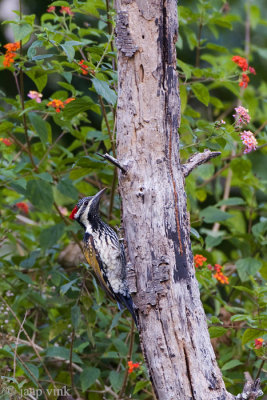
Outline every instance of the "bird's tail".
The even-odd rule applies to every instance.
[[[120,309],[124,306],[128,309],[131,314],[137,328],[138,330],[138,323],[136,314],[134,309],[134,305],[132,299],[130,295],[128,296],[124,296],[120,294],[116,293],[116,296],[118,301],[118,305]]]

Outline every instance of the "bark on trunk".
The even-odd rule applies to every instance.
[[[195,274],[190,244],[190,225],[186,207],[186,198],[183,173],[179,157],[179,137],[177,133],[180,115],[180,108],[175,45],[178,33],[177,10],[177,0],[116,0],[117,24],[116,30],[118,54],[118,70],[119,74],[117,120],[117,157],[120,164],[126,169],[127,173],[119,172],[119,183],[123,206],[123,222],[126,242],[128,246],[129,282],[134,301],[138,309],[142,345],[156,395],[161,400],[167,399],[182,400],[226,400],[235,398],[226,391],[210,340]]]

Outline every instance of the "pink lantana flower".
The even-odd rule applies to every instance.
[[[43,96],[44,95],[36,91],[31,91],[28,93],[28,97],[35,100],[37,103],[41,103],[41,99]]]
[[[251,131],[242,131],[244,132],[240,133],[241,139],[243,143],[246,147],[244,151],[244,154],[250,153],[251,151],[256,150],[256,148],[257,144],[258,144],[256,139]]]
[[[243,125],[247,125],[250,121],[250,118],[248,109],[247,109],[242,106],[240,106],[235,108],[236,113],[232,115],[235,119],[235,125],[238,129],[239,128]]]

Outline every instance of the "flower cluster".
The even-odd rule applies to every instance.
[[[16,206],[19,210],[23,211],[26,214],[30,213],[29,212],[29,205],[28,207],[27,203],[23,202],[18,202],[17,204],[16,202]]]
[[[130,375],[134,370],[134,369],[138,369],[140,367],[140,363],[133,363],[132,361],[128,361],[128,371]]]
[[[207,258],[200,254],[196,254],[194,257],[195,267],[198,268],[199,266],[203,266],[203,264],[207,259]]]
[[[10,146],[13,144],[10,139],[6,138],[0,138],[0,141],[4,144],[9,147]]]
[[[258,144],[256,139],[251,131],[244,131],[240,133],[240,136],[243,143],[246,147],[244,151],[244,154],[250,153],[251,151],[256,150],[256,148],[257,144]]]
[[[78,64],[80,65],[82,74],[84,75],[88,75],[88,68],[89,68],[85,63],[84,65],[85,61],[84,60],[80,60]]]
[[[69,98],[64,101],[64,102],[58,99],[54,99],[47,104],[47,106],[50,106],[56,109],[54,110],[58,113],[64,108],[66,104],[70,103],[70,102],[75,100],[75,98]]]
[[[43,96],[43,94],[36,91],[29,91],[28,95],[27,96],[32,99],[34,99],[37,103],[41,103],[41,99]]]
[[[241,77],[241,81],[239,82],[239,86],[244,88],[245,89],[247,87],[250,80],[250,79],[247,74],[247,73],[251,73],[255,75],[256,75],[256,72],[254,68],[248,65],[247,60],[244,58],[240,56],[233,56],[231,60],[235,63],[242,69],[244,73],[242,73]]]
[[[66,6],[61,6],[60,10],[59,11],[60,13],[70,15],[68,16],[73,16],[74,14],[71,10],[71,8]],[[52,13],[50,12],[55,12],[56,8],[55,6],[50,6],[47,8],[47,12]]]
[[[14,59],[16,55],[15,51],[16,52],[19,48],[20,50],[20,42],[16,42],[14,43],[7,43],[4,47],[6,50],[3,63],[4,67],[9,67],[14,63]]]
[[[250,117],[247,109],[241,106],[235,108],[236,114],[233,114],[233,116],[235,119],[235,127],[239,128],[240,127],[249,123],[250,121]]]
[[[216,264],[213,266],[209,264],[208,263],[207,267],[210,271],[214,271],[213,277],[218,280],[221,284],[229,284],[229,280],[228,277],[223,274],[222,269],[224,267],[220,266],[222,265]],[[204,262],[206,262],[207,258],[200,254],[197,254],[194,256],[195,268],[202,267]]]
[[[221,265],[217,264],[214,265],[215,274],[212,276],[216,279],[222,284],[229,284],[229,278],[225,275],[224,275],[222,271],[221,271],[223,267]]]
[[[262,338],[257,338],[257,340],[256,338],[254,342],[255,348],[255,349],[259,349],[263,346],[264,342],[264,339]]]

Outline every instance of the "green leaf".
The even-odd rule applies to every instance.
[[[190,234],[193,238],[197,240],[202,244],[204,243],[202,242],[204,242],[202,237],[197,230],[191,227],[190,230]]]
[[[35,56],[36,56],[36,49],[38,48],[42,48],[43,46],[43,42],[38,40],[34,41],[28,49],[27,54],[28,58],[31,59]]]
[[[70,349],[64,347],[58,346],[56,347],[49,347],[46,351],[46,357],[59,358],[63,359],[64,360],[69,360],[70,358]],[[82,364],[82,360],[80,358],[76,353],[72,353],[72,358],[73,362],[77,363]]]
[[[66,54],[69,62],[72,62],[74,58],[75,54],[75,50],[74,47],[67,42],[63,43],[65,44],[60,44],[60,45]]]
[[[238,360],[234,360],[236,359],[230,361],[226,363],[225,363],[221,369],[223,371],[225,371],[231,369],[235,367],[244,364]]]
[[[107,82],[100,80],[96,78],[92,78],[92,82],[95,89],[98,94],[103,97],[106,101],[114,106],[115,105],[117,100],[117,96],[114,90],[110,89],[109,85]]]
[[[181,84],[180,85],[179,89],[180,93],[181,109],[181,113],[182,115],[184,111],[185,111],[187,103],[187,93],[186,86]]]
[[[33,29],[34,28],[30,25],[26,23],[26,24],[22,22],[22,23],[15,24],[11,24],[12,29],[14,34],[14,40],[15,42],[19,41],[23,39],[27,36],[32,33]]]
[[[80,376],[81,387],[83,392],[87,390],[90,386],[92,386],[99,377],[100,375],[100,371],[98,368],[92,367],[86,367],[82,372]]]
[[[62,294],[68,293],[66,292],[70,289],[71,289],[75,291],[76,290],[80,290],[76,287],[72,285],[78,281],[78,278],[75,279],[67,283],[62,286],[61,285],[60,292]]]
[[[227,329],[223,327],[213,327],[215,326],[209,328],[209,330],[210,338],[214,338],[219,337],[223,335],[227,332]]]
[[[26,194],[27,198],[31,201],[32,204],[43,211],[50,212],[53,204],[53,194],[51,185],[49,183],[42,180],[31,180],[27,182],[26,190]]]
[[[237,261],[236,264],[237,271],[240,278],[242,282],[249,280],[250,276],[254,276],[260,269],[262,264],[261,261],[258,260],[251,257],[247,257],[249,258],[244,258]]]
[[[39,378],[39,370],[37,366],[33,364],[25,362],[25,363],[27,367],[31,372],[32,374],[35,378],[37,381]]]
[[[223,240],[223,236],[221,235],[211,236],[213,235],[207,235],[206,239],[205,240],[206,248],[212,248],[218,246]]]
[[[80,318],[81,314],[80,313],[80,309],[78,305],[74,305],[71,309],[71,318],[72,324],[75,330],[77,330],[80,322]]]
[[[50,4],[50,5],[57,6],[67,6],[71,5],[66,1],[60,0],[56,1],[55,1]]]
[[[218,207],[223,206],[221,205],[233,206],[237,205],[241,205],[245,204],[245,201],[241,198],[237,197],[233,197],[231,198],[219,201],[216,205]]]
[[[9,129],[13,128],[13,124],[12,123],[8,121],[5,121],[1,123],[0,126],[0,132],[1,134],[5,132],[11,130]]]
[[[253,329],[247,328],[249,329],[246,329],[242,337],[242,343],[243,345],[266,334],[267,333],[263,330],[257,329]]]
[[[115,392],[119,392],[122,386],[124,375],[125,374],[114,371],[111,371],[109,375],[109,379],[113,389],[114,389]]]
[[[21,267],[26,269],[31,268],[34,266],[37,259],[40,254],[40,251],[38,250],[36,250],[31,252],[29,257],[23,260],[22,261],[20,264]]]
[[[127,356],[128,352],[128,348],[124,342],[120,339],[118,338],[114,338],[116,339],[112,339],[114,340],[112,341],[114,345],[118,351],[121,356]]]
[[[200,83],[193,83],[191,86],[193,92],[197,99],[205,105],[208,106],[210,97],[209,92],[206,86]]]
[[[192,74],[192,66],[189,66],[191,65],[185,63],[180,60],[177,60],[178,67],[180,67],[185,75],[186,80],[190,78]]]
[[[47,83],[47,75],[48,77],[47,71],[45,71],[38,67],[34,67],[29,70],[26,71],[26,75],[29,76],[30,79],[32,79],[36,86],[39,92],[43,92],[42,91],[45,87]]]
[[[78,194],[79,194],[77,190],[73,185],[72,181],[71,180],[67,178],[64,178],[60,180],[57,186],[57,189],[64,195],[71,198],[76,201],[78,198]]]
[[[39,241],[40,239],[40,244],[41,248],[45,250],[55,245],[62,235],[63,235],[65,226],[64,223],[59,223],[41,231]]]
[[[24,372],[25,374],[35,386],[38,386],[37,378],[36,378],[35,374],[39,376],[39,372],[38,368],[34,365],[29,363],[22,364],[18,359],[17,362],[20,367]]]
[[[48,132],[47,125],[48,123],[42,119],[39,115],[33,112],[28,113],[31,124],[33,125],[33,126],[36,132],[40,138],[43,145],[47,145],[46,144],[48,140]]]
[[[203,220],[207,223],[212,223],[222,221],[224,221],[232,217],[233,216],[216,208],[217,207],[209,206],[201,211],[200,214],[201,217],[205,219]]]
[[[71,102],[65,106],[64,111],[64,117],[69,120],[80,113],[88,110],[92,110],[96,112],[98,111],[98,108],[88,96],[84,96],[84,97]]]
[[[139,392],[139,391],[145,387],[147,387],[149,385],[149,381],[138,381],[135,386],[133,394],[135,394]]]

